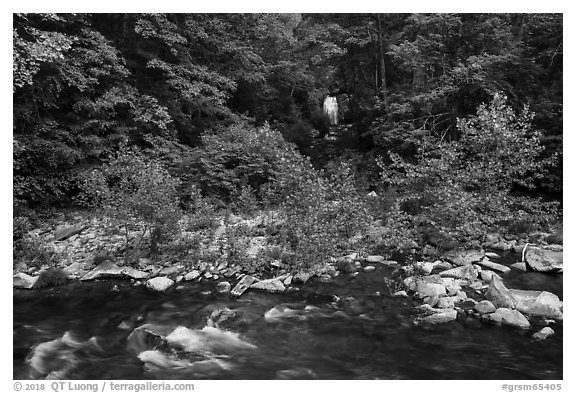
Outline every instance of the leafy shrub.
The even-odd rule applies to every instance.
[[[124,227],[127,245],[130,227],[143,225],[143,236],[148,230],[150,242],[150,251],[155,254],[158,250],[158,244],[167,241],[170,235],[177,233],[178,229],[178,221],[181,215],[177,193],[178,180],[171,177],[159,162],[145,156],[139,151],[135,149],[123,149],[100,169],[93,170],[84,177],[82,184],[83,193],[80,199],[86,203],[93,203],[103,206],[107,213],[120,224]]]
[[[518,116],[506,103],[506,97],[496,94],[489,106],[482,105],[478,108],[476,116],[458,121],[458,129],[461,134],[459,140],[445,141],[429,135],[420,140],[416,163],[407,162],[397,154],[390,153],[391,164],[387,165],[380,160],[384,184],[395,190],[399,196],[395,201],[395,215],[401,211],[412,214],[416,224],[434,228],[447,235],[451,235],[462,241],[478,239],[484,234],[526,216],[538,217],[544,220],[551,219],[554,214],[554,206],[537,199],[514,195],[513,190],[519,186],[531,189],[545,167],[553,161],[540,159],[543,148],[540,142],[540,133],[529,126],[533,115],[526,107]]]
[[[68,275],[62,269],[58,268],[49,268],[49,269],[42,271],[39,276],[33,288],[42,288],[63,285],[68,279]]]

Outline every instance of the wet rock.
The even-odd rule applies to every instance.
[[[218,283],[215,290],[218,293],[222,294],[229,293],[231,289],[231,285],[229,282],[225,281]]]
[[[546,291],[532,291],[511,289],[510,291],[515,301],[516,309],[527,315],[558,319],[559,320],[563,320],[563,302],[555,295]]]
[[[492,252],[485,252],[485,256],[488,258],[495,259],[499,259],[501,256],[499,254]]]
[[[454,267],[450,262],[444,261],[437,261],[435,262],[434,263],[434,269],[437,270],[443,271],[451,269]]]
[[[462,251],[451,251],[444,254],[444,258],[450,262],[456,265],[461,266],[469,265],[473,263],[481,260],[485,255],[483,250],[466,250]]]
[[[184,280],[187,281],[191,281],[198,278],[201,274],[201,272],[197,270],[192,270],[192,271],[188,273],[184,276]]]
[[[441,272],[439,273],[440,277],[447,277],[459,279],[472,280],[477,278],[478,274],[478,268],[473,265],[464,265],[466,266],[461,266]]]
[[[127,347],[128,351],[136,355],[147,350],[157,349],[163,347],[167,344],[166,336],[170,334],[173,329],[173,327],[161,325],[145,324],[134,329],[127,338]]]
[[[153,291],[162,292],[166,291],[169,288],[174,285],[174,281],[166,277],[156,277],[151,279],[146,282],[145,287]]]
[[[492,271],[488,270],[483,270],[480,272],[480,276],[482,280],[486,282],[490,282],[494,277],[497,279],[502,280],[502,278],[496,273]]]
[[[483,300],[479,302],[478,302],[474,307],[476,311],[478,311],[480,315],[482,315],[492,313],[496,311],[496,307],[489,301],[487,300]]]
[[[563,254],[562,252],[546,250],[537,248],[530,248],[525,252],[525,260],[528,266],[533,270],[543,272],[551,272],[563,269]]]
[[[453,309],[447,309],[440,311],[428,316],[417,318],[417,322],[421,323],[432,324],[437,324],[446,323],[457,319],[457,311]]]
[[[507,273],[511,271],[512,270],[508,267],[491,261],[486,258],[485,258],[480,261],[476,263],[483,267],[487,268],[503,273]]]
[[[495,277],[493,277],[486,293],[486,298],[492,302],[496,307],[511,308],[511,309],[515,308],[516,304],[514,297],[509,289],[505,287],[501,280]]]
[[[518,262],[511,265],[511,268],[513,268],[520,271],[526,272],[527,270],[526,263],[524,262]]]
[[[240,296],[254,283],[255,279],[254,277],[250,276],[247,275],[242,278],[236,285],[232,290],[230,293],[235,296]]]
[[[53,240],[56,241],[62,241],[67,239],[79,233],[87,227],[83,225],[73,225],[75,226],[71,226],[64,228],[59,229],[55,231]]]
[[[285,287],[281,281],[277,279],[266,279],[268,280],[264,280],[253,283],[250,287],[251,289],[255,289],[262,290],[270,292],[284,292],[286,288]]]
[[[499,308],[493,313],[483,315],[483,319],[499,324],[503,324],[524,329],[530,328],[530,323],[523,314],[516,310],[512,310],[508,308]]]
[[[367,266],[362,270],[367,273],[370,272],[374,271],[375,269],[375,267],[373,266]]]
[[[83,281],[96,279],[101,278],[119,278],[124,276],[123,269],[110,260],[105,260],[81,278]]]
[[[534,339],[539,341],[544,340],[551,336],[555,334],[554,330],[552,328],[548,327],[544,327],[539,331],[533,334],[532,336]]]
[[[26,289],[32,289],[36,283],[36,280],[37,282],[39,276],[35,276],[35,277],[29,275],[21,272],[14,275],[13,276],[13,287],[15,288]]]

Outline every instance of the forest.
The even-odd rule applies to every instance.
[[[151,379],[239,379],[447,378],[441,367],[452,370],[454,378],[525,378],[562,379],[562,293],[563,97],[563,14],[79,14],[13,14],[13,198],[14,376],[21,379]],[[422,366],[428,346],[418,344],[435,334],[417,327],[442,324],[465,346],[478,340],[504,347],[490,353],[466,346],[475,362],[455,360],[449,346],[436,348],[438,360]],[[526,334],[480,329],[481,323],[513,326]],[[254,353],[286,343],[285,357]],[[108,337],[107,346],[95,348],[100,336]],[[481,362],[501,365],[488,372]],[[520,361],[508,354],[529,354]],[[202,341],[202,351],[190,345]],[[548,346],[532,347],[544,339]]]

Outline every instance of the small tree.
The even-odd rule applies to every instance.
[[[544,148],[541,143],[539,132],[531,128],[530,122],[534,115],[526,108],[518,115],[507,105],[505,96],[496,94],[489,106],[479,105],[476,116],[466,119],[459,119],[457,126],[461,134],[459,139],[454,141],[439,140],[431,135],[425,136],[419,145],[416,163],[409,163],[396,154],[390,153],[391,164],[387,165],[380,161],[384,183],[397,191],[400,196],[395,202],[405,211],[413,214],[417,224],[429,225],[445,233],[461,236],[468,240],[472,237],[479,237],[487,231],[495,229],[499,225],[523,218],[529,214],[542,217],[548,211],[553,211],[553,206],[535,198],[528,198],[515,195],[512,191],[518,186],[532,188],[536,178],[542,176],[546,167],[552,163],[554,159],[542,160],[541,155]]]
[[[101,168],[93,171],[87,175],[83,182],[84,196],[104,207],[107,213],[124,227],[127,244],[129,237],[129,229],[134,226],[143,225],[143,236],[149,231],[150,245],[150,250],[154,255],[158,250],[158,244],[166,239],[168,235],[176,232],[178,228],[177,224],[182,214],[178,204],[177,189],[179,181],[171,177],[161,163],[143,155],[137,149],[127,149],[121,151]]]

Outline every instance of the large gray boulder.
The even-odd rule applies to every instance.
[[[483,315],[484,319],[498,324],[502,324],[516,327],[524,329],[530,329],[530,323],[523,314],[516,310],[512,310],[507,308],[498,308],[495,312]]]
[[[39,276],[31,276],[25,273],[20,272],[14,275],[13,276],[13,287],[15,288],[28,289],[32,289],[37,281]]]
[[[127,347],[128,351],[136,355],[147,350],[159,349],[167,345],[166,336],[170,334],[174,329],[173,327],[161,325],[145,324],[134,329],[127,338]]]
[[[476,311],[477,311],[482,315],[492,313],[496,311],[496,307],[489,301],[487,300],[483,300],[479,302],[474,306],[474,307]]]
[[[555,295],[546,291],[532,291],[511,289],[510,291],[515,301],[517,310],[527,315],[563,320],[563,302]]]
[[[516,305],[515,299],[511,292],[502,282],[502,281],[495,276],[494,275],[487,290],[486,294],[486,298],[492,302],[496,307],[501,307],[514,309]]]
[[[156,277],[147,281],[145,285],[147,289],[158,292],[163,292],[170,288],[170,287],[174,285],[174,281],[166,277]]]
[[[539,331],[533,334],[532,336],[534,339],[539,341],[544,340],[551,336],[555,334],[554,330],[552,328],[548,327],[544,327]]]
[[[483,250],[465,250],[463,251],[451,251],[444,254],[444,258],[456,265],[460,266],[469,265],[476,262],[480,261],[485,255]]]
[[[549,272],[558,271],[563,269],[563,253],[560,251],[554,251],[535,248],[529,248],[525,251],[525,260],[528,266],[532,269],[536,271],[543,272]]]

